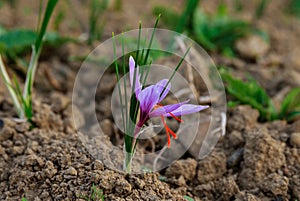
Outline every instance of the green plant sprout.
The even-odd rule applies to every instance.
[[[54,9],[58,1],[59,0],[49,0],[44,14],[43,21],[38,26],[38,33],[34,44],[32,48],[32,53],[26,77],[25,84],[23,92],[22,92],[19,84],[15,78],[13,79],[13,83],[9,77],[0,54],[0,69],[1,75],[4,81],[13,100],[13,102],[19,118],[25,120],[31,121],[33,115],[32,110],[32,88],[38,61],[42,48],[43,43],[43,39],[45,35],[48,24]]]
[[[26,53],[28,53],[29,48],[34,44],[38,34],[36,31],[27,29],[17,29],[7,30],[3,28],[0,32],[0,53],[4,55],[7,58],[17,63],[20,67],[24,67],[24,71],[28,64],[22,59],[21,60],[20,56]],[[57,47],[62,45],[68,42],[75,42],[75,40],[67,37],[63,37],[61,36],[56,32],[48,32],[50,33],[45,33],[43,40],[44,45],[48,47]]]
[[[291,2],[290,0],[289,6],[288,4],[287,10],[289,13],[294,15],[300,18],[300,0],[292,0]]]
[[[264,38],[268,38],[265,33],[261,31],[254,28],[252,24],[242,20],[238,20],[233,18],[229,16],[226,5],[222,3],[218,6],[216,13],[212,15],[207,14],[201,9],[196,7],[200,2],[196,0],[188,0],[184,11],[182,15],[179,15],[174,11],[168,8],[162,7],[155,7],[153,11],[155,15],[158,11],[164,13],[164,16],[162,18],[166,25],[178,32],[186,31],[191,37],[202,45],[206,50],[213,51],[217,51],[222,53],[228,56],[233,56],[235,52],[233,47],[235,42],[239,39],[245,36],[250,33],[258,34]],[[257,15],[262,15],[264,11],[266,4],[266,0],[262,0],[262,1],[259,7],[261,8],[257,10]]]
[[[239,102],[244,104],[248,104],[259,111],[260,115],[260,120],[265,121],[270,121],[278,119],[284,119],[288,121],[291,121],[300,116],[300,88],[295,88],[290,91],[285,97],[281,104],[279,110],[276,109],[272,100],[267,94],[265,90],[252,78],[249,78],[248,82],[243,81],[235,78],[223,69],[221,69],[221,77],[225,83],[225,87],[228,93],[235,97]]]
[[[99,23],[99,18],[102,13],[103,15],[104,10],[107,8],[108,4],[108,0],[91,0],[90,7],[89,26],[89,31],[88,44],[91,45],[94,40],[97,40],[101,38],[102,31],[102,27],[97,26]]]
[[[88,195],[81,195],[78,197],[87,201],[100,201],[98,200],[104,201],[105,197],[103,194],[103,190],[98,188],[98,187],[93,184],[92,183],[91,191],[90,189],[90,194]]]
[[[186,196],[183,196],[184,199],[188,201],[194,201],[194,199],[190,197],[185,195]]]

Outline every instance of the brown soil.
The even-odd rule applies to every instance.
[[[72,119],[71,96],[74,79],[80,63],[66,61],[63,55],[78,54],[89,51],[88,47],[69,45],[47,57],[43,57],[39,67],[37,79],[35,80],[34,121],[35,126],[32,130],[27,122],[16,122],[12,103],[4,85],[0,81],[0,200],[20,200],[23,196],[30,200],[83,200],[82,197],[89,194],[93,184],[102,190],[106,200],[184,200],[183,196],[187,195],[197,200],[235,200],[239,201],[266,200],[300,200],[300,120],[290,123],[279,121],[264,123],[258,122],[258,112],[247,106],[239,106],[228,111],[227,133],[210,155],[201,161],[196,161],[190,152],[161,172],[138,175],[127,175],[108,169],[99,161],[94,159],[86,150],[79,139]],[[300,64],[299,60],[300,22],[279,10],[283,5],[283,1],[275,0],[268,7],[266,15],[256,24],[270,34],[271,42],[269,47],[264,47],[264,51],[255,52],[253,49],[248,51],[237,45],[240,54],[238,58],[230,59],[217,54],[212,56],[216,63],[233,66],[235,75],[240,76],[246,72],[254,75],[273,97],[274,101],[280,101],[285,94],[286,89],[300,85]],[[103,36],[108,36],[111,30],[117,31],[128,28],[123,25],[135,28],[139,18],[145,19],[146,25],[151,26],[150,20],[146,20],[151,14],[151,7],[159,1],[152,1],[144,7],[138,0],[132,0],[125,4],[122,11],[110,11],[104,16],[111,21]],[[115,133],[107,105],[110,95],[98,94],[98,118],[102,125],[112,135],[105,139],[117,145],[123,141]],[[22,18],[22,4],[35,10],[37,6],[17,1],[20,16],[13,16],[6,4],[1,10],[4,14],[0,17],[0,21],[10,27],[18,26],[13,22],[20,18],[19,25],[32,27],[35,14]],[[78,36],[82,30],[77,26],[67,28],[63,25],[62,30],[66,35]],[[249,19],[254,9],[254,2],[238,16]],[[212,10],[218,1],[203,1],[202,5],[208,11]],[[109,93],[115,80],[108,78],[110,83],[103,88]],[[178,1],[174,7],[179,8],[183,1]],[[136,5],[138,11],[134,13],[132,5]],[[163,4],[170,5],[170,1],[164,0]],[[256,40],[251,38],[241,42],[245,43],[249,40]],[[69,25],[73,23],[63,22]]]

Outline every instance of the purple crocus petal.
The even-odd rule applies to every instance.
[[[208,108],[210,106],[206,105],[204,106],[200,105],[186,104],[182,105],[178,108],[176,110],[172,111],[172,114],[175,116],[181,116],[189,114],[195,113]],[[165,116],[171,117],[169,116],[171,116],[168,112]]]
[[[142,90],[139,94],[137,98],[139,100],[141,112],[144,114],[142,115],[148,115],[149,113],[152,109],[158,102],[160,94],[159,90],[158,90],[156,85],[152,85]]]
[[[129,65],[130,81],[131,87],[134,87],[135,93],[137,98],[138,96],[141,91],[142,87],[140,83],[139,70],[138,66],[135,70],[135,62],[132,56],[130,56],[129,61]],[[134,80],[134,70],[136,73],[135,80],[135,84],[133,84]]]
[[[156,85],[159,91],[160,91],[160,95],[163,91],[163,93],[160,97],[158,102],[160,102],[166,97],[169,92],[171,87],[171,83],[168,84],[168,86],[166,86],[168,82],[168,79],[164,79],[156,83]]]
[[[160,107],[156,109],[151,112],[150,112],[149,116],[152,117],[157,117],[162,115],[165,116],[166,114],[175,110],[181,106],[187,103],[188,102],[190,101],[188,100],[186,101],[174,104],[172,104]]]

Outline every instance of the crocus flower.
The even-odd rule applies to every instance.
[[[171,82],[168,83],[168,79],[164,79],[160,81],[153,85],[143,88],[140,82],[139,67],[135,68],[135,63],[134,58],[130,56],[129,60],[129,64],[130,78],[131,87],[133,87],[136,98],[139,102],[140,116],[136,126],[137,126],[136,132],[134,134],[134,138],[138,138],[140,128],[152,117],[161,117],[163,124],[165,128],[168,141],[168,147],[170,147],[170,140],[171,142],[170,133],[175,140],[178,136],[166,125],[165,117],[172,117],[181,123],[183,121],[177,116],[180,116],[198,112],[205,109],[210,106],[207,106],[188,104],[189,100],[182,102],[163,106],[160,102],[166,97],[169,92],[171,88]]]

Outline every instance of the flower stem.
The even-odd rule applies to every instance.
[[[129,153],[124,149],[125,160],[123,161],[125,162],[124,165],[124,170],[127,172],[125,173],[131,174],[132,166],[132,161],[134,154],[135,153]]]

